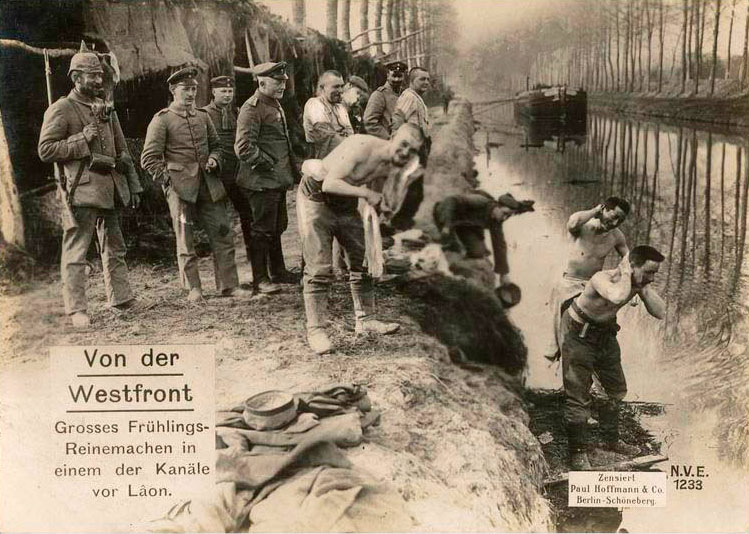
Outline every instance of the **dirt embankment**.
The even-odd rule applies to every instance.
[[[225,299],[211,294],[213,273],[210,256],[200,259],[200,269],[208,299],[202,308],[186,304],[175,265],[131,264],[130,278],[141,304],[136,312],[117,317],[107,312],[102,276],[96,271],[91,274],[88,291],[93,322],[88,331],[75,331],[69,326],[62,309],[58,272],[32,282],[25,291],[3,297],[1,354],[4,375],[36,373],[45,381],[49,345],[208,343],[216,345],[217,400],[220,406],[231,406],[260,391],[277,388],[292,391],[309,391],[337,381],[366,384],[375,407],[382,410],[382,424],[369,430],[362,445],[346,453],[355,465],[392,484],[402,496],[416,531],[535,531],[552,529],[550,509],[541,494],[546,465],[540,445],[531,432],[518,377],[511,377],[498,367],[478,364],[466,369],[452,365],[446,345],[422,331],[417,318],[411,318],[415,302],[406,293],[387,286],[377,286],[377,307],[385,319],[401,322],[401,332],[392,336],[355,335],[348,284],[337,280],[331,292],[332,336],[337,352],[321,357],[311,352],[305,342],[303,298],[297,286],[287,286],[279,296],[247,300]],[[471,186],[473,158],[471,113],[468,104],[455,105],[435,136],[434,157],[426,180],[425,195],[431,202],[448,191],[439,189],[450,179],[460,191]],[[293,195],[289,194],[290,226],[282,238],[288,265],[298,265],[300,256]],[[241,280],[249,279],[250,271],[237,233],[237,256]],[[470,179],[465,184],[455,179],[462,175]]]
[[[749,129],[749,95],[730,96],[709,98],[702,96],[659,96],[613,93],[590,93],[588,101],[591,109],[602,111],[612,111],[636,115],[655,117],[668,120],[696,122],[740,129]]]

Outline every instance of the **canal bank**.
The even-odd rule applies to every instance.
[[[747,165],[746,140],[731,131],[704,130],[694,126],[675,126],[663,121],[590,112],[583,131],[537,127],[534,132],[513,123],[511,107],[476,114],[485,129],[476,133],[476,145],[484,148],[475,161],[482,187],[494,195],[510,191],[518,198],[535,198],[537,213],[505,222],[511,271],[524,293],[522,303],[512,310],[512,318],[524,332],[529,351],[529,388],[560,389],[561,371],[548,366],[542,355],[548,335],[550,290],[566,265],[566,220],[572,212],[592,207],[611,194],[628,198],[634,209],[622,228],[630,245],[649,243],[668,256],[654,285],[667,301],[668,311],[665,321],[655,321],[640,306],[621,310],[619,340],[632,410],[637,412],[638,427],[651,435],[645,440],[658,445],[669,460],[660,465],[668,474],[677,465],[704,465],[710,472],[701,490],[677,489],[675,478],[670,477],[666,509],[623,509],[622,526],[633,531],[742,531],[747,523],[747,435],[749,370],[747,366],[747,251],[745,246],[747,221]],[[607,269],[616,265],[615,257],[608,259]],[[637,443],[646,454],[646,444]]]

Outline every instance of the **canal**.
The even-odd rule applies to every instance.
[[[668,507],[678,506],[677,518],[666,509],[624,509],[622,527],[631,530],[744,530],[749,521],[745,514],[749,433],[749,358],[747,351],[749,332],[749,251],[746,246],[747,202],[749,191],[749,140],[738,133],[590,112],[585,123],[566,128],[515,123],[510,105],[473,111],[480,124],[474,141],[481,150],[475,161],[482,187],[494,195],[509,191],[518,199],[535,199],[536,212],[509,219],[505,224],[512,279],[522,287],[523,301],[510,313],[525,335],[529,351],[529,388],[561,388],[561,371],[542,357],[551,332],[550,291],[565,269],[567,245],[566,220],[572,212],[593,207],[612,194],[629,200],[633,208],[622,228],[630,246],[649,243],[667,256],[654,285],[669,305],[666,320],[658,321],[649,316],[643,306],[625,307],[619,314],[622,361],[630,390],[626,400],[662,403],[666,409],[657,415],[641,417],[641,424],[661,442],[661,452],[670,458],[659,467],[668,472],[670,465],[704,465],[708,475],[701,490],[679,491],[669,478]],[[607,268],[615,267],[619,258],[613,253],[607,261]]]

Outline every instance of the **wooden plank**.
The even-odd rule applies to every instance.
[[[639,470],[651,467],[653,465],[668,460],[668,456],[658,455],[646,455],[640,457],[602,466],[596,466],[590,471],[624,471]],[[568,481],[569,477],[569,473],[564,473],[553,479],[548,479],[544,481],[544,486],[551,486]]]

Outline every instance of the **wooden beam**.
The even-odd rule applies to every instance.
[[[368,29],[363,31],[351,38],[348,42],[349,44],[356,40],[358,38],[370,32],[381,30],[382,30],[382,26],[380,26],[380,27]]]
[[[22,50],[31,53],[43,56],[45,49],[31,46],[21,41],[10,39],[0,39],[0,47]],[[65,48],[59,49],[52,49],[46,48],[49,57],[70,57],[79,51],[77,50]]]

